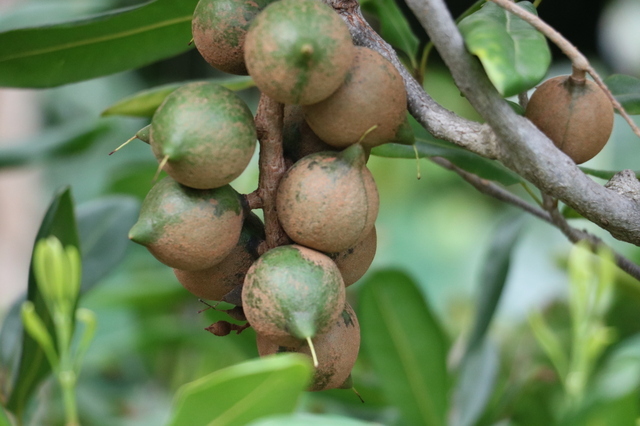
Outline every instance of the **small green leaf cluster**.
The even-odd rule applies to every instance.
[[[87,309],[76,309],[80,287],[81,267],[80,255],[77,248],[72,245],[66,247],[54,236],[37,241],[34,253],[33,266],[38,287],[53,321],[55,336],[51,335],[41,317],[36,311],[34,303],[26,300],[22,306],[21,316],[26,332],[40,345],[48,360],[62,390],[67,424],[78,424],[78,416],[75,395],[76,384],[84,354],[88,348],[95,332],[96,322],[94,313]],[[84,330],[76,350],[72,351],[71,345],[74,332],[73,317],[84,325]]]
[[[569,354],[566,352],[558,337],[545,322],[541,313],[535,311],[529,318],[531,327],[539,344],[551,361],[558,374],[565,391],[565,398],[563,410],[565,416],[570,417],[580,410],[585,403],[589,385],[598,360],[608,346],[615,342],[615,330],[605,325],[605,317],[613,296],[615,273],[615,265],[611,251],[606,248],[598,249],[597,256],[592,254],[586,243],[578,243],[572,250],[569,260],[570,288],[569,309],[571,321],[571,341]]]

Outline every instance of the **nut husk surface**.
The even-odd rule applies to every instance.
[[[368,270],[375,256],[377,245],[377,237],[376,228],[374,227],[367,237],[354,246],[342,252],[329,254],[338,267],[342,275],[345,286],[349,286],[357,282]]]
[[[139,219],[129,232],[129,239],[144,246],[161,262],[171,267],[186,270],[200,270],[212,267],[222,261],[231,252],[238,242],[242,228],[243,214],[239,194],[229,186],[208,190],[199,190],[184,186],[169,177],[166,177],[153,186],[143,202]]]
[[[200,298],[210,300],[220,301],[235,288],[242,285],[247,271],[258,257],[257,248],[261,241],[264,241],[264,226],[258,217],[252,213],[245,221],[238,243],[226,257],[219,263],[207,269],[194,271],[189,271],[174,269],[174,273],[179,282],[190,292]]]
[[[267,6],[263,12],[255,18],[250,27],[245,40],[245,60],[248,71],[261,91],[278,102],[290,104],[309,104],[318,102],[327,97],[340,86],[352,62],[354,49],[350,33],[345,23],[330,7],[316,0],[280,0]]]
[[[318,366],[315,370],[312,383],[309,390],[318,391],[340,388],[348,378],[357,358],[360,345],[360,327],[355,313],[349,304],[345,303],[344,309],[331,328],[325,333],[319,335],[312,339],[318,360]],[[288,352],[295,352],[305,354],[311,358],[311,352],[307,342],[295,347],[289,347],[277,345],[261,335],[257,334],[257,345],[260,356],[265,356],[277,353]]]
[[[378,127],[366,135],[361,144],[370,148],[390,141],[394,139],[405,119],[407,100],[403,79],[393,65],[378,53],[365,47],[357,47],[353,63],[342,85],[328,98],[312,105],[304,105],[303,110],[307,122],[311,128],[324,142],[335,147],[344,148],[357,142],[373,125]]]
[[[328,330],[339,316],[345,301],[345,288],[338,268],[330,258],[323,254],[305,247],[294,245],[285,245],[269,250],[260,257],[247,272],[242,292],[242,305],[248,321],[257,332],[277,344],[288,346],[296,346],[307,337],[313,337]]]
[[[613,126],[613,107],[606,95],[594,82],[587,80],[576,82],[569,76],[560,76],[544,81],[533,94],[526,108],[525,115],[531,121],[561,150],[578,164],[588,161],[600,152],[607,142],[611,134]]]
[[[200,0],[196,6],[192,20],[192,32],[195,45],[202,56],[212,67],[231,74],[248,75],[244,60],[244,42],[248,28],[253,18],[273,0]]]
[[[154,114],[151,125],[151,147],[157,159],[161,162],[167,155],[168,161],[163,168],[171,177],[182,184],[193,188],[206,189],[221,187],[229,183],[242,173],[251,159],[257,143],[256,129],[251,112],[244,102],[231,91],[221,86],[207,82],[189,83],[177,89],[169,95]]]
[[[373,227],[379,210],[379,197],[373,176],[364,164],[365,158],[363,148],[357,143],[341,153],[321,152],[304,157],[290,168],[280,182],[276,200],[279,219],[286,233],[296,243],[328,253],[336,253],[351,248],[368,235]]]

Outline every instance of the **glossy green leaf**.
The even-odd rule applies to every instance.
[[[450,422],[451,426],[471,426],[476,425],[492,395],[499,372],[499,349],[491,340],[486,339],[479,345],[474,347],[465,358],[460,370],[453,396],[453,406],[451,411]]]
[[[29,399],[40,383],[51,371],[51,367],[46,359],[44,352],[28,333],[23,332],[23,338],[20,359],[20,363],[12,391],[6,406],[15,413],[18,418],[22,418]],[[35,241],[52,236],[56,236],[64,246],[72,245],[79,249],[79,243],[73,204],[70,189],[68,188],[56,195],[49,207],[42,222]],[[35,310],[43,321],[51,336],[55,336],[55,331],[43,298],[36,283],[32,263],[29,273],[27,299],[34,304]]]
[[[174,403],[174,412],[169,426],[193,426],[208,425],[212,426],[235,425],[242,425],[264,416],[289,413],[293,411],[299,397],[309,384],[312,368],[308,359],[298,354],[288,354],[267,357],[249,361],[215,372],[183,386],[177,392]]]
[[[394,0],[369,0],[362,3],[363,9],[374,14],[380,21],[380,35],[394,47],[400,50],[406,54],[410,60],[413,67],[417,67],[417,57],[419,45],[419,40],[413,32],[408,21]]]
[[[371,275],[361,287],[358,313],[360,318],[362,334],[362,343],[365,347],[388,400],[399,409],[405,424],[430,426],[446,424],[446,413],[448,405],[449,379],[447,373],[446,359],[448,348],[448,343],[441,327],[412,279],[401,271],[385,270]]]
[[[191,18],[198,0],[155,0],[140,6],[102,14],[89,19],[69,22],[56,25],[14,30],[0,33],[0,87],[45,88],[85,80],[140,67],[162,59],[176,55],[193,47],[187,45],[191,37]]]
[[[14,3],[0,15],[0,32],[22,28],[48,25],[52,25],[71,20],[80,19],[101,13],[113,7],[114,2],[110,0],[93,0],[90,2],[77,3],[69,1],[33,0],[28,0]]]
[[[530,25],[518,17],[506,11],[496,4],[488,1],[481,9],[462,20],[458,25],[464,38],[468,50],[479,58],[490,80],[501,94],[506,97],[515,95],[533,87],[541,81],[545,76],[551,61],[551,54],[545,37]],[[519,6],[532,13],[537,15],[535,7],[528,1],[518,2]]]
[[[629,114],[635,115],[640,114],[640,79],[627,75],[622,75],[618,74],[607,77],[604,82],[617,100],[620,102],[627,112]]]
[[[178,88],[192,82],[179,82],[160,86],[142,91],[119,101],[102,112],[103,116],[117,115],[148,118],[152,117],[156,110],[168,95]],[[220,85],[234,91],[239,91],[256,86],[251,77],[247,76],[236,76],[226,78],[207,80]]]
[[[80,153],[89,148],[110,130],[111,126],[104,122],[89,127],[83,126],[79,130],[76,125],[74,129],[61,129],[57,131],[53,131],[48,137],[44,137],[42,141],[36,141],[32,143],[24,143],[11,147],[0,149],[0,168],[13,167],[21,166],[35,162],[62,158]]]
[[[126,250],[129,245],[128,232],[137,219],[139,210],[139,202],[132,197],[120,196],[111,196],[102,198],[80,205],[77,210],[78,230],[82,248],[83,275],[82,280],[82,291],[87,291],[116,267],[124,258]]]
[[[251,423],[247,426],[329,426],[371,426],[379,424],[377,423],[371,423],[343,416],[333,415],[322,415],[306,413],[298,413],[294,414],[288,415],[271,416]]]
[[[420,139],[416,138],[415,150],[413,146],[390,143],[379,146],[372,149],[371,154],[382,157],[395,158],[415,159],[417,149],[419,157],[442,157],[447,159],[457,166],[484,179],[495,181],[507,186],[521,182],[522,180],[519,176],[495,161],[484,158],[471,152],[447,142],[435,139]]]
[[[499,222],[496,228],[483,264],[483,268],[480,274],[480,279],[474,323],[467,345],[468,353],[481,346],[494,315],[504,288],[511,263],[513,249],[520,235],[523,225],[523,215],[514,215],[506,217]]]

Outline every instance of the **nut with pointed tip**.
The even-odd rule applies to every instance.
[[[258,333],[280,345],[291,346],[299,346],[302,340],[313,337],[328,330],[338,317],[344,305],[345,295],[345,288],[338,268],[330,258],[323,254],[305,247],[294,245],[286,245],[269,250],[258,259],[247,273],[242,292],[242,301],[244,312],[249,322]]]
[[[167,176],[154,185],[147,195],[142,205],[139,219],[129,232],[129,239],[144,246],[161,262],[171,267],[186,270],[200,270],[212,267],[229,255],[238,242],[242,228],[243,218],[240,195],[228,185],[210,190],[201,190],[185,187]]]
[[[242,173],[252,158],[257,143],[255,126],[251,112],[244,102],[233,92],[221,86],[206,81],[183,85],[168,96],[156,111],[152,119],[150,135],[150,144],[157,159],[165,163],[162,168],[173,178],[182,184],[193,188],[204,189],[217,188],[228,184]]]

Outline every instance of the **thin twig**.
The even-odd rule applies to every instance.
[[[570,225],[557,208],[557,200],[543,193],[543,203],[544,210],[528,203],[500,186],[490,181],[483,179],[456,166],[448,160],[441,157],[430,157],[431,161],[447,169],[455,172],[480,192],[491,197],[519,208],[541,219],[557,228],[573,243],[584,241],[588,242],[591,250],[595,253],[599,247],[605,247],[613,253],[616,265],[636,280],[640,280],[640,266],[633,262],[614,250],[599,238],[583,230],[578,230]]]
[[[282,137],[284,106],[262,93],[255,119],[260,147],[259,167],[260,171],[258,188],[256,192],[262,202],[264,216],[266,239],[266,246],[262,249],[269,249],[289,243],[289,239],[279,223],[276,208],[276,194],[279,183],[286,170],[283,154]]]
[[[431,161],[443,167],[456,173],[480,192],[499,200],[515,206],[551,224],[553,224],[549,213],[527,202],[491,181],[483,179],[476,175],[468,172],[456,166],[447,159],[440,157],[430,157]]]
[[[606,85],[586,58],[578,49],[553,28],[547,24],[539,17],[518,6],[514,3],[508,0],[490,0],[508,11],[516,15],[531,25],[546,36],[550,40],[571,60],[574,70],[576,70],[589,73],[600,88],[604,91],[616,110],[622,115],[637,136],[640,137],[640,129],[627,113],[623,106],[617,101]]]
[[[264,204],[262,199],[260,195],[259,196],[259,191],[258,189],[253,192],[248,194],[245,194],[245,199],[247,206],[249,210],[262,209]]]
[[[637,280],[640,280],[640,266],[633,262],[614,250],[598,237],[584,230],[580,230],[571,226],[559,210],[557,200],[543,193],[543,205],[545,209],[550,215],[553,224],[574,244],[581,241],[585,241],[589,244],[590,250],[595,254],[600,247],[605,247],[612,252],[616,265],[621,269]]]

